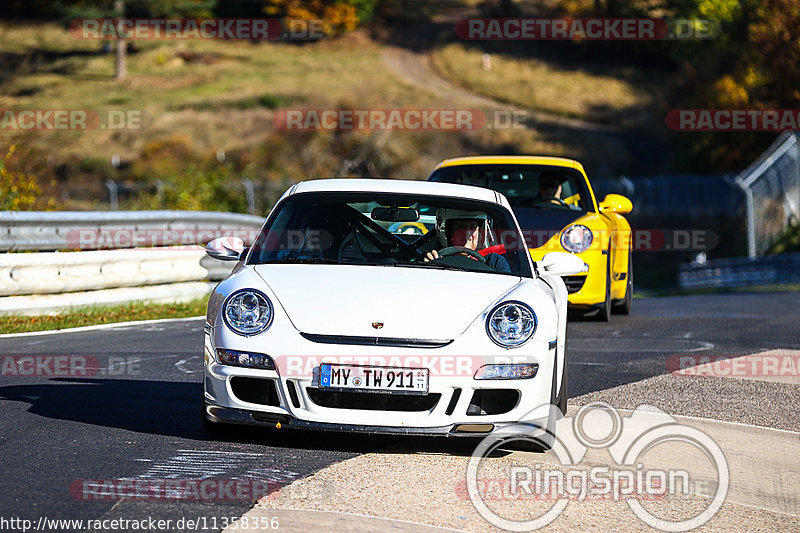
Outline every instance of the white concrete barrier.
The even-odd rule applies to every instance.
[[[234,263],[203,259],[207,256],[201,247],[184,248],[161,248],[76,252],[0,253],[0,296],[43,294],[51,294],[125,287],[145,286],[190,281],[203,281],[211,279],[221,279],[230,272]]]
[[[23,315],[51,315],[74,308],[82,308],[96,306],[108,306],[119,305],[131,302],[164,303],[184,302],[204,297],[212,290],[217,282],[209,282],[198,281],[192,282],[174,283],[141,287],[125,287],[72,293],[52,294],[39,294],[33,295],[0,297],[0,314]]]
[[[165,302],[184,301],[207,295],[215,283],[228,275],[236,263],[217,260],[207,256],[201,245],[218,236],[239,236],[249,245],[263,224],[263,217],[221,212],[155,211],[43,212],[22,212],[0,211],[0,314],[50,314],[73,307],[118,304],[131,301]]]

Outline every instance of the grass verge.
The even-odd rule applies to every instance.
[[[605,72],[592,72],[575,68],[561,67],[533,57],[516,57],[510,54],[494,53],[490,55],[491,66],[490,71],[484,70],[483,50],[454,42],[437,49],[433,55],[434,64],[443,75],[465,88],[488,97],[520,107],[588,121],[627,126],[634,125],[641,119],[642,111],[651,109],[653,105],[653,88],[659,86],[642,79],[631,80],[636,70],[629,68],[607,68]]]
[[[138,302],[113,306],[94,306],[82,308],[78,308],[54,315],[38,315],[32,316],[10,315],[0,315],[0,334],[64,329],[84,326],[142,320],[180,318],[205,315],[208,298],[206,297],[181,303],[153,304]]]
[[[55,209],[102,209],[108,204],[104,179],[111,178],[134,191],[149,190],[160,179],[169,193],[174,176],[198,176],[191,163],[217,162],[224,155],[225,164],[258,184],[339,175],[368,175],[412,179],[424,178],[440,159],[478,153],[537,153],[547,155],[569,155],[591,165],[621,173],[635,160],[621,140],[605,135],[583,135],[581,130],[499,129],[468,131],[367,130],[351,131],[284,131],[275,127],[274,112],[287,109],[448,109],[454,104],[416,83],[383,59],[384,46],[363,31],[315,43],[196,41],[138,41],[130,46],[127,80],[113,81],[114,54],[102,53],[99,42],[74,39],[60,24],[13,24],[0,22],[0,109],[78,109],[129,113],[141,120],[122,127],[79,130],[9,131],[3,142],[17,144],[16,166],[36,176],[43,191],[42,200],[51,199]],[[613,73],[596,76],[590,73],[554,70],[512,80],[521,70],[498,55],[494,62],[499,85],[528,109],[532,89],[541,108],[552,107],[546,100],[552,96],[562,102],[568,89],[576,99],[585,94],[601,99],[563,113],[579,116],[610,106],[634,107],[643,97],[629,94],[635,84],[613,81]],[[450,46],[441,54],[451,67],[439,69],[457,74],[460,67],[486,82],[478,51]],[[120,208],[214,208],[180,203],[160,196],[151,204],[139,204],[121,193]],[[232,197],[245,198],[239,180],[228,180]],[[179,190],[184,198],[201,198],[192,188]],[[119,154],[121,165],[115,169],[110,163],[113,154]]]

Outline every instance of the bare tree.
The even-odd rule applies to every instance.
[[[127,78],[127,65],[126,61],[127,57],[127,42],[120,36],[122,32],[122,24],[118,22],[117,29],[116,56],[116,61],[114,77],[115,80],[121,80]],[[125,13],[125,5],[124,0],[114,0],[114,9],[119,19],[123,18]]]

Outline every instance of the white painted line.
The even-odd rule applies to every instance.
[[[37,331],[29,332],[0,334],[0,339],[7,338],[13,338],[33,336],[51,335],[56,334],[89,331],[119,328],[124,327],[153,324],[169,322],[178,322],[205,319],[205,316],[196,316],[192,317],[155,319],[150,320],[132,321],[105,324],[101,324],[54,330]]]
[[[192,356],[185,359],[181,359],[173,365],[180,371],[187,374],[192,374],[196,372],[195,370],[190,370],[185,367],[186,363],[192,360],[200,359],[200,356]]]
[[[789,516],[796,517],[800,517],[800,515],[763,507],[731,500],[726,498],[725,503],[730,503],[749,508],[756,509],[772,513],[776,513]]]
[[[712,349],[716,346],[711,342],[693,339],[668,337],[662,338],[651,337],[646,333],[639,337],[579,337],[570,341],[570,348],[596,352],[617,352],[658,353],[674,352],[687,353]],[[618,342],[620,341],[642,341],[647,340],[653,347],[640,347],[632,348]]]
[[[739,422],[715,419],[703,417],[686,415],[681,415],[666,413],[670,416],[677,419],[681,418],[709,422],[713,422],[721,424],[726,424],[772,431],[786,433],[800,436],[800,432],[763,426],[756,425]],[[634,410],[627,409],[615,408],[618,412],[627,413],[632,413]],[[582,407],[574,404],[569,404],[569,406],[577,408]]]

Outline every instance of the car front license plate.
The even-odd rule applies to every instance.
[[[380,367],[322,363],[320,367],[320,388],[342,389],[365,392],[400,392],[422,394],[428,394],[429,369],[424,368]]]

